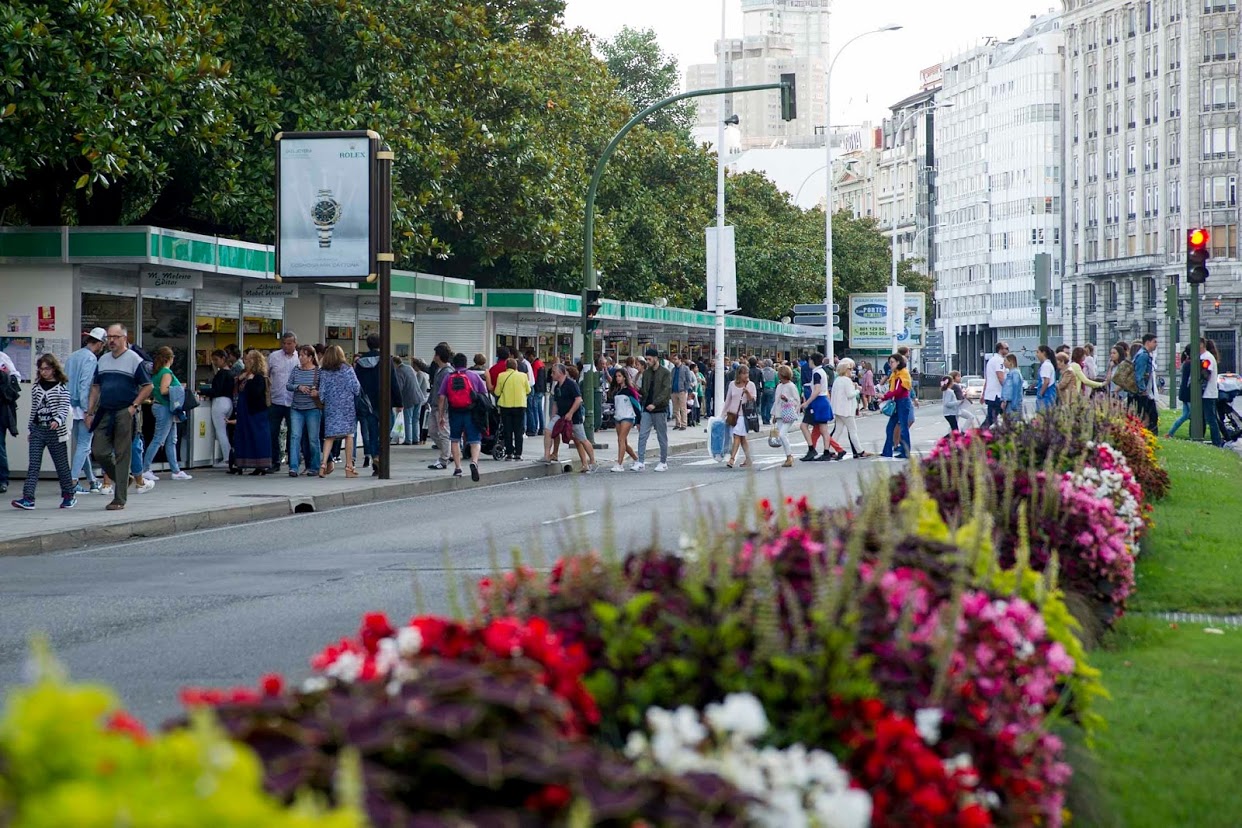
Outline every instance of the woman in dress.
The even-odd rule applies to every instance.
[[[733,436],[730,458],[726,464],[728,468],[733,468],[739,448],[745,453],[745,460],[740,466],[752,465],[752,457],[750,452],[744,407],[748,404],[757,404],[757,394],[755,384],[749,380],[749,367],[744,363],[737,368],[734,380],[728,387],[724,409],[726,420],[731,413],[736,416],[731,432]]]
[[[242,474],[244,469],[251,468],[251,475],[266,475],[272,466],[270,429],[268,412],[271,402],[267,362],[262,352],[253,349],[248,351],[243,359],[243,371],[238,378],[235,408],[236,424],[234,449],[235,463],[231,473]]]
[[[353,445],[357,422],[355,399],[361,389],[359,381],[353,369],[347,362],[342,347],[333,345],[324,350],[320,372],[320,397],[324,407],[324,441],[322,456],[326,459],[319,471],[319,477],[325,477],[334,471],[335,463],[331,458],[332,441],[344,440],[345,456],[349,459],[345,471],[346,477],[354,478],[358,475],[353,463]]]
[[[614,372],[608,393],[608,399],[613,407],[618,446],[617,463],[612,467],[611,472],[625,472],[625,460],[627,455],[637,463],[637,455],[628,443],[628,436],[637,421],[638,413],[641,407],[641,400],[636,388],[632,384],[627,370],[620,368]]]
[[[873,370],[868,362],[863,362],[862,366],[861,391],[863,399],[863,411],[869,411],[872,401],[876,394],[876,389]]]

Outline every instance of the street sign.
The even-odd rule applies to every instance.
[[[824,314],[816,314],[814,315],[796,315],[793,319],[794,324],[813,326],[827,326],[827,316]]]
[[[817,304],[796,304],[793,309],[795,314],[825,314],[828,312],[827,305],[822,302]],[[835,303],[832,306],[832,313],[840,313],[840,305]]]

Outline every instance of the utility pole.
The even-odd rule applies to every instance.
[[[1047,313],[1049,299],[1051,278],[1051,255],[1046,253],[1035,254],[1034,264],[1035,280],[1035,292],[1038,299],[1040,311],[1039,328],[1039,344],[1048,344],[1049,335]]]

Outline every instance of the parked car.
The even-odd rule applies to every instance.
[[[985,381],[982,377],[974,376],[967,376],[963,378],[963,386],[965,399],[970,402],[979,403],[982,399]]]

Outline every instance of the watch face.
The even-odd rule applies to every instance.
[[[335,199],[329,198],[320,198],[314,202],[311,208],[311,215],[314,223],[320,225],[329,225],[334,224],[340,219],[341,208],[339,204]]]

